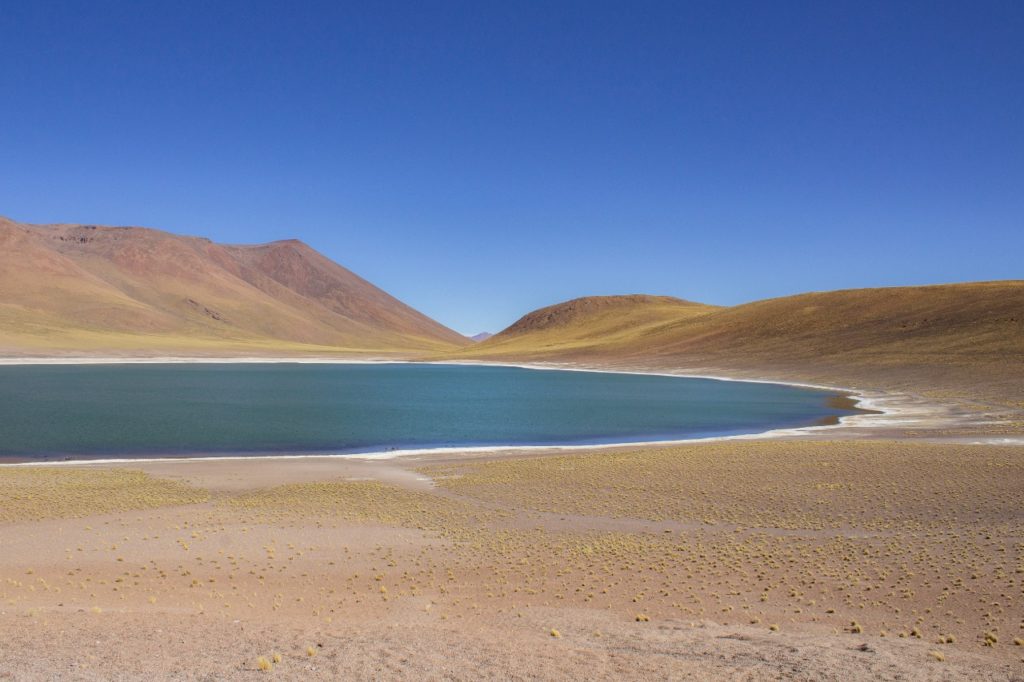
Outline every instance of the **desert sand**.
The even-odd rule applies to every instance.
[[[391,458],[329,457],[183,460],[0,467],[0,679],[775,679],[1010,680],[1024,675],[1024,448],[1020,420],[962,403],[932,404],[918,396],[879,392],[870,399],[889,414],[854,419],[838,427],[718,442],[560,451],[438,452]]]

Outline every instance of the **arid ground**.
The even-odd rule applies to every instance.
[[[0,468],[0,679],[781,679],[1004,680],[1024,678],[1024,445],[971,444],[992,420],[974,420],[974,427],[961,431],[905,421],[904,427],[825,429],[798,438],[733,440],[682,445],[561,452],[424,455],[381,460],[342,458],[211,460]],[[1016,440],[1020,424],[1006,419],[988,426],[999,439]]]

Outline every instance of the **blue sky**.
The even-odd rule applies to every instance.
[[[588,294],[658,293],[725,305],[808,290],[1024,277],[1024,2],[418,2],[414,3],[8,2],[0,13],[0,214],[22,221],[145,225],[235,243],[298,237],[422,311],[462,332],[497,331],[535,307]]]

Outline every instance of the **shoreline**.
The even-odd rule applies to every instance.
[[[274,460],[352,460],[377,461],[419,456],[489,455],[498,453],[535,454],[650,447],[661,447],[740,440],[759,440],[793,439],[818,436],[865,437],[855,431],[866,430],[869,436],[886,436],[885,430],[927,423],[932,426],[958,424],[959,420],[941,412],[938,406],[900,394],[862,391],[856,389],[792,381],[639,369],[607,369],[570,363],[520,363],[489,361],[445,360],[421,361],[402,359],[304,357],[241,357],[225,358],[170,356],[132,358],[102,357],[78,357],[0,358],[0,366],[76,366],[154,364],[406,364],[507,367],[543,371],[565,371],[654,376],[768,384],[822,390],[836,393],[829,400],[847,402],[860,413],[833,417],[834,423],[819,423],[798,427],[786,427],[748,433],[690,438],[586,444],[458,446],[393,449],[350,453],[239,454],[24,461],[0,461],[0,467],[84,466],[145,463]],[[1020,443],[1013,439],[998,439],[994,444],[1016,445]]]
[[[510,452],[528,454],[571,452],[583,450],[606,450],[630,448],[657,447],[739,440],[773,439],[802,434],[807,431],[836,428],[842,424],[829,424],[775,429],[747,434],[653,441],[630,441],[595,444],[463,446],[372,451],[363,453],[311,453],[251,455],[238,454],[167,457],[152,457],[0,462],[0,467],[105,465],[125,463],[212,462],[242,461],[321,460],[362,460],[377,461],[416,456],[481,455]]]
[[[259,677],[256,661],[274,656],[274,673],[285,678],[372,678],[386,663],[396,679],[453,675],[446,652],[466,661],[466,677],[522,677],[667,678],[804,677],[866,679],[1010,679],[1021,658],[1012,638],[1022,618],[1019,605],[1005,597],[1019,588],[1009,562],[1021,532],[1017,511],[1024,481],[1024,447],[966,446],[964,433],[1010,445],[997,423],[964,402],[944,402],[913,385],[905,392],[861,389],[844,393],[885,411],[844,417],[844,423],[660,443],[464,448],[350,454],[283,454],[0,463],[0,485],[7,493],[0,568],[6,602],[0,613],[9,646],[0,666],[28,679],[50,679],[55,669],[77,679],[191,675],[229,680]],[[154,632],[175,647],[153,654],[143,641]],[[624,373],[568,364],[530,369]],[[696,376],[640,366],[625,373]],[[981,647],[988,631],[999,633],[1000,645]],[[46,641],[47,657],[32,655]],[[945,430],[959,421],[973,428]]]

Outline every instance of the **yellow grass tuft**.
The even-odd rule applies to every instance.
[[[89,516],[99,514],[199,503],[208,500],[208,492],[177,482],[154,478],[139,471],[119,469],[83,469],[59,467],[11,468],[5,467],[0,470],[0,522],[6,522]]]

